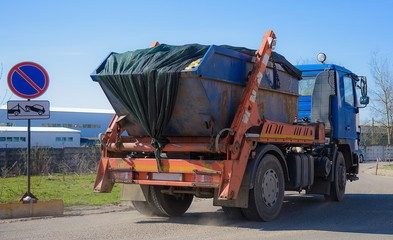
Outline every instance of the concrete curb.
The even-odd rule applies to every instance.
[[[19,218],[27,217],[48,216],[62,216],[64,211],[64,207],[63,200],[39,200],[35,202],[10,202],[0,203],[0,219]]]

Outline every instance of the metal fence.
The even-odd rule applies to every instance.
[[[389,162],[393,160],[393,146],[391,145],[371,145],[365,146],[363,145],[359,147],[362,150],[364,159],[366,161],[376,161],[378,156],[379,157],[381,161],[387,161]]]
[[[100,148],[96,146],[89,146],[91,147],[68,148],[59,149],[53,148],[32,148],[31,158],[32,162],[32,174],[39,175],[44,175],[54,173],[65,173],[70,172],[89,173],[96,170],[97,167],[100,160],[101,154]],[[0,177],[6,171],[11,174],[14,175],[24,174],[26,170],[26,160],[27,154],[26,149],[0,149]]]

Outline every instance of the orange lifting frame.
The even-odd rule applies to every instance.
[[[232,165],[231,169],[224,169],[224,178],[226,179],[219,190],[219,200],[236,199],[240,187],[251,150],[250,144],[246,143],[244,136],[248,129],[254,126],[260,126],[262,123],[258,109],[257,102],[257,93],[266,68],[276,41],[276,37],[273,31],[267,31],[264,37],[260,49],[256,52],[257,58],[254,67],[243,94],[241,101],[234,118],[231,128],[234,132],[233,140],[233,144],[229,146]]]

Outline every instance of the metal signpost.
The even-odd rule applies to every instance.
[[[30,191],[31,152],[31,142],[30,119],[45,119],[49,118],[49,101],[31,101],[29,100],[40,96],[47,90],[49,83],[49,78],[47,73],[43,67],[33,62],[23,62],[16,65],[9,71],[8,78],[8,84],[12,92],[18,96],[27,99],[27,101],[11,101],[7,102],[7,115],[8,119],[27,119],[28,123],[27,130],[28,134],[27,139],[27,166],[28,188],[27,192],[24,195],[21,200],[24,200],[27,196],[34,200],[38,200]]]

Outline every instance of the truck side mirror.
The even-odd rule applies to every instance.
[[[364,76],[359,77],[361,78],[360,81],[360,85],[361,93],[362,97],[366,97],[367,95],[367,78]]]
[[[367,105],[369,104],[369,97],[367,95],[367,78],[365,76],[361,76],[360,79],[360,86],[359,86],[361,91],[360,104],[364,106],[360,108],[364,108]]]
[[[360,99],[360,104],[364,105],[368,105],[369,103],[369,97],[367,96],[362,96]]]

